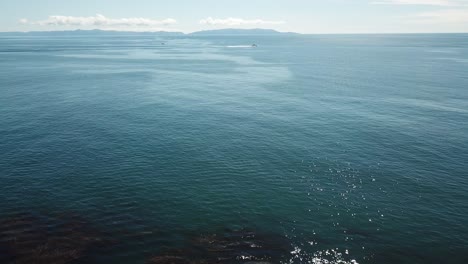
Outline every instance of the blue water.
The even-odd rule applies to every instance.
[[[76,263],[144,263],[150,257],[187,245],[194,236],[244,228],[284,239],[290,247],[281,259],[271,259],[275,263],[468,263],[468,35],[458,34],[425,35],[233,36],[212,37],[96,36],[24,36],[2,34],[0,41],[0,220],[26,214],[46,218],[61,214],[78,216],[116,241],[103,252],[90,253]]]

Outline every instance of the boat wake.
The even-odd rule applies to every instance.
[[[257,46],[249,45],[230,45],[225,47],[230,48],[253,48]]]

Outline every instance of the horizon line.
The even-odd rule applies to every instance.
[[[467,32],[410,32],[332,32],[310,33],[303,33],[291,31],[279,31],[274,29],[260,28],[242,29],[244,28],[222,28],[220,29],[210,29],[194,31],[189,32],[177,31],[160,30],[152,31],[136,31],[126,30],[104,29],[79,29],[57,30],[41,30],[19,31],[0,31],[1,34],[8,33],[21,33],[25,34],[30,33],[62,32],[87,31],[92,31],[113,32],[120,33],[118,32],[127,33],[177,33],[185,35],[189,35],[195,33],[210,31],[235,30],[243,30],[247,31],[252,30],[272,30],[278,33],[286,34],[311,35],[381,35],[404,34],[468,34],[468,30]]]

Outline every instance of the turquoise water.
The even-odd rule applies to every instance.
[[[190,241],[201,234],[218,234],[227,230],[251,230],[285,246],[284,251],[268,260],[275,263],[468,263],[468,35],[382,35],[170,37],[164,39],[152,36],[24,36],[0,35],[0,220],[23,215],[63,222],[57,215],[67,215],[82,219],[114,242],[103,251],[91,249],[75,263],[144,263],[150,257],[192,247]],[[7,245],[0,243],[0,260],[13,261]],[[0,226],[0,242],[12,240],[4,235],[11,229]],[[284,247],[274,245],[268,253],[274,255]],[[246,263],[239,256],[232,263]]]

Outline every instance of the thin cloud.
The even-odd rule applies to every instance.
[[[145,18],[119,18],[117,19],[105,17],[104,15],[98,14],[97,15],[88,17],[63,16],[59,15],[49,16],[46,20],[34,21],[31,22],[24,18],[19,21],[22,24],[27,24],[43,26],[91,26],[99,28],[104,27],[152,27],[169,26],[177,23],[176,19],[169,18],[162,20],[157,20]]]
[[[393,5],[417,5],[436,6],[458,6],[463,4],[462,1],[444,0],[383,0],[381,1],[374,1],[370,3],[372,4]]]
[[[208,17],[209,18],[201,19],[199,23],[203,25],[212,25],[229,26],[233,26],[254,25],[278,25],[286,23],[283,21],[270,21],[259,19],[253,19],[251,20],[239,18],[227,18],[223,19]]]
[[[19,20],[19,23],[23,25],[29,24],[29,23],[28,19],[23,18]]]
[[[454,23],[468,23],[468,9],[447,9],[445,10],[441,10],[429,12],[419,13],[413,17],[413,21],[416,22],[428,24]]]

